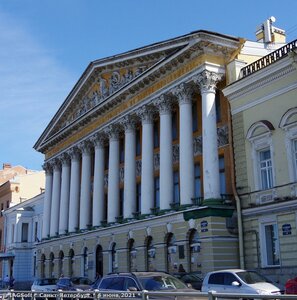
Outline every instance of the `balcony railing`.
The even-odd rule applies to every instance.
[[[241,78],[244,78],[268,66],[272,64],[282,58],[288,55],[288,53],[293,51],[293,50],[297,48],[297,39],[293,41],[278,49],[271,53],[252,63],[248,65],[241,69]]]

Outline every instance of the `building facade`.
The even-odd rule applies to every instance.
[[[3,263],[3,275],[12,275],[15,280],[15,289],[30,289],[32,283],[32,279],[36,277],[37,266],[36,245],[41,239],[44,193],[43,193],[11,207],[4,211],[3,216],[5,220],[5,229],[4,242],[6,246],[6,253],[5,251],[6,258]]]
[[[265,274],[283,283],[289,278],[296,276],[297,266],[296,252],[297,248],[296,238],[297,206],[297,103],[296,96],[297,88],[296,51],[297,41],[295,40],[253,63],[242,68],[240,79],[227,86],[223,91],[229,101],[231,108],[235,154],[236,186],[242,209],[243,240],[245,263],[246,268],[260,269]]]
[[[67,275],[83,275],[92,278],[96,272],[103,274],[114,271],[161,270],[176,272],[180,263],[188,271],[199,271],[203,274],[214,269],[239,267],[237,222],[232,186],[232,148],[230,144],[230,123],[228,103],[222,92],[227,80],[226,65],[240,55],[247,61],[252,61],[270,51],[263,42],[250,42],[246,44],[244,40],[207,31],[198,31],[186,35],[114,56],[92,62],[84,72],[35,145],[35,149],[45,154],[46,183],[42,240],[37,246],[38,272],[40,277]]]
[[[12,166],[6,163],[7,164],[3,164],[3,168],[0,172],[0,206],[1,210],[0,221],[0,274],[2,274],[2,261],[7,259],[12,260],[11,256],[6,254],[6,245],[4,241],[5,232],[5,228],[3,214],[5,210],[17,204],[25,201],[39,194],[44,191],[45,185],[45,171],[36,171],[25,168],[21,166]]]

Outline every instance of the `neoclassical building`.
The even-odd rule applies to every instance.
[[[230,103],[233,123],[233,138],[236,151],[235,155],[236,187],[241,207],[245,264],[247,268],[258,269],[263,273],[283,283],[289,278],[295,277],[297,269],[297,260],[296,256],[297,246],[296,240],[297,232],[297,91],[297,50],[297,40],[294,40],[251,64],[241,68],[241,78],[227,86],[223,91]]]
[[[33,148],[45,154],[46,184],[42,236],[42,240],[37,246],[38,276],[83,275],[93,279],[96,272],[103,274],[114,271],[153,270],[164,270],[175,273],[180,263],[188,271],[199,271],[203,273],[214,269],[238,267],[238,237],[236,212],[232,187],[232,164],[233,150],[230,143],[230,120],[228,102],[222,91],[229,79],[226,70],[226,65],[237,58],[250,62],[266,54],[278,45],[268,45],[261,42],[249,42],[233,37],[201,30],[179,37],[113,56],[91,62],[40,137]]]

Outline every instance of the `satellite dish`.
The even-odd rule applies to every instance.
[[[270,23],[274,23],[276,20],[277,19],[273,16],[272,16],[268,19],[272,22]]]

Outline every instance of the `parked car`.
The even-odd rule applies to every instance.
[[[290,279],[288,280],[285,285],[285,294],[297,294],[297,277],[296,277],[292,279]]]
[[[202,282],[203,282],[203,278],[200,273],[194,272],[186,273],[186,272],[184,273],[179,273],[173,274],[174,276],[182,281],[188,286],[193,288],[197,290],[201,290]]]
[[[123,291],[133,291],[133,292],[146,290],[149,291],[168,291],[172,292],[176,291],[185,292],[198,292],[195,290],[190,288],[183,282],[171,275],[163,272],[133,272],[131,273],[114,273],[103,276],[99,283],[95,288],[101,292],[108,291],[116,292]]]
[[[89,290],[92,283],[93,282],[89,279],[85,277],[73,277],[71,278],[67,277],[63,277],[59,279],[56,284],[56,288],[57,290],[72,291],[80,291]]]
[[[52,291],[56,290],[56,286],[57,280],[56,278],[41,278],[43,279],[38,279],[34,280],[34,281],[31,287],[31,291],[42,292],[48,291]]]
[[[275,285],[269,280],[255,271],[251,271],[239,269],[229,269],[227,270],[223,270],[211,272],[207,273],[203,281],[201,291],[204,292],[213,291],[221,293],[249,294],[272,295],[281,295],[281,289]]]

